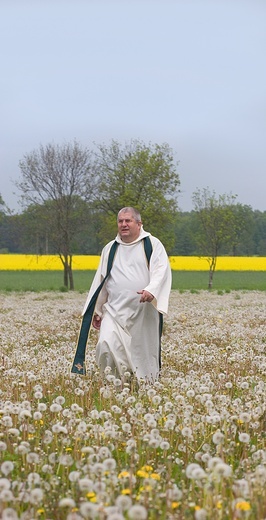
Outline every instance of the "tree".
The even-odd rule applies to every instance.
[[[72,266],[73,244],[77,230],[81,228],[86,219],[87,202],[91,200],[92,194],[93,172],[91,168],[91,153],[87,148],[83,149],[76,141],[72,143],[66,143],[61,146],[52,144],[42,145],[37,150],[25,155],[20,164],[23,179],[15,184],[22,193],[22,202],[27,208],[33,204],[32,219],[42,219],[41,227],[48,230],[56,251],[62,262],[64,270],[64,286],[74,290]]]
[[[0,193],[0,222],[1,222],[5,215],[6,211],[6,206],[4,201]]]
[[[128,206],[136,207],[140,212],[146,228],[161,239],[168,251],[174,246],[174,220],[177,210],[177,198],[180,183],[173,157],[173,153],[167,144],[160,145],[156,144],[148,146],[138,140],[132,140],[123,146],[113,139],[110,146],[98,145],[95,163],[95,172],[97,176],[97,192],[94,206],[101,212],[101,237],[103,241],[110,240],[117,228],[116,221],[118,211],[123,207]]]
[[[241,231],[241,221],[238,217],[240,213],[239,209],[235,205],[236,195],[228,194],[216,196],[215,192],[210,192],[209,188],[204,188],[202,191],[198,189],[193,193],[192,199],[194,204],[195,214],[195,238],[199,248],[200,256],[206,256],[209,264],[209,276],[208,289],[211,289],[213,284],[213,278],[216,267],[217,257],[223,245],[228,244],[235,245]]]
[[[245,256],[249,256],[252,248],[252,237],[254,230],[254,218],[252,210],[250,206],[237,203],[234,205],[232,205],[232,211],[234,216],[232,224],[232,236],[230,240],[230,244],[232,248],[233,256],[236,256],[237,253]],[[242,252],[240,253],[238,251],[241,245]]]
[[[261,256],[266,256],[266,211],[262,212],[256,210],[254,213],[255,229],[254,234],[255,250],[255,254]]]
[[[171,255],[182,256],[191,256],[196,255],[196,246],[193,229],[193,218],[192,213],[188,212],[181,212],[177,214],[174,230],[175,228],[175,243],[174,248],[171,252]]]
[[[2,237],[3,239],[3,230],[5,226],[6,216],[6,206],[2,197],[0,193],[0,251],[5,251],[5,249],[7,248],[3,247]]]

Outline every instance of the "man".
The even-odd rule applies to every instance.
[[[117,377],[121,377],[126,370],[135,375],[138,379],[143,378],[150,381],[157,380],[160,369],[160,342],[162,319],[162,315],[167,313],[172,280],[169,262],[165,249],[161,242],[149,233],[144,231],[139,212],[131,207],[125,207],[118,212],[118,233],[116,239],[105,246],[102,252],[99,266],[91,286],[83,312],[83,316],[101,283],[102,287],[97,297],[92,320],[92,326],[99,331],[99,335],[96,350],[96,361],[102,373],[108,365]],[[102,282],[106,276],[108,259],[111,248],[115,241],[118,243],[110,273],[104,283]],[[152,248],[150,260],[147,259],[143,245],[145,237],[149,237]]]

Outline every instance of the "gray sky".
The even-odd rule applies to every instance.
[[[0,98],[1,134],[0,193],[8,206],[16,212],[18,196],[13,181],[20,177],[19,161],[29,152],[50,142],[61,144],[75,139],[84,146],[93,147],[93,142],[109,144],[113,138],[123,143],[132,139],[139,139],[147,143],[168,143],[174,152],[181,181],[180,210],[189,212],[193,207],[191,197],[194,190],[208,187],[218,194],[237,194],[237,202],[250,205],[253,209],[266,210],[266,0],[0,0],[0,43],[1,65]]]

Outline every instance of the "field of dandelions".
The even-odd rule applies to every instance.
[[[162,373],[159,382],[139,385],[123,382],[107,373],[101,379],[94,360],[96,332],[91,332],[87,357],[87,373],[86,377],[70,374],[80,323],[80,315],[86,296],[76,293],[0,293],[0,317],[1,373],[0,396],[0,517],[4,520],[73,520],[94,519],[99,520],[222,519],[266,519],[266,448],[265,444],[266,376],[266,292],[232,292],[225,294],[203,291],[195,294],[172,291],[169,315],[165,319],[162,355]]]

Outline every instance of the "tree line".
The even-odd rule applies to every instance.
[[[113,139],[110,145],[100,144],[93,150],[83,147],[76,141],[59,145],[50,143],[26,154],[20,162],[21,178],[16,184],[20,194],[21,212],[16,214],[9,212],[0,194],[0,253],[55,254],[60,256],[64,269],[64,285],[73,289],[72,255],[100,254],[103,245],[115,237],[117,212],[124,206],[134,206],[140,211],[145,229],[158,237],[164,244],[169,255],[188,256],[209,256],[210,274],[209,286],[211,286],[217,255],[266,256],[266,212],[253,211],[251,207],[237,202],[237,195],[227,194],[218,195],[207,188],[194,191],[192,199],[194,209],[190,212],[180,212],[178,208],[178,197],[180,193],[180,181],[178,173],[178,165],[168,144],[146,144],[138,140],[133,140],[123,145]]]

